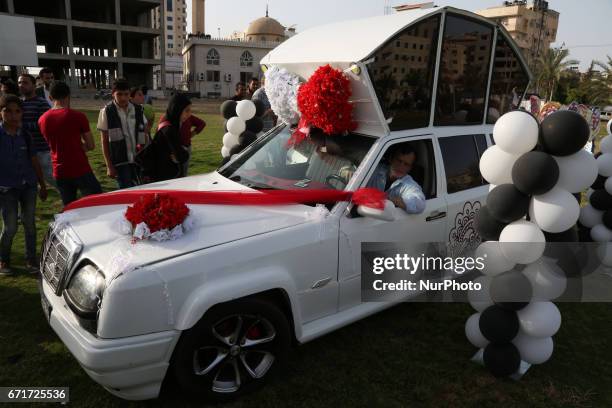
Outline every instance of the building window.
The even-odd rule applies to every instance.
[[[167,16],[167,21],[173,21],[173,17],[171,16]]]
[[[171,30],[174,28],[170,25],[167,25],[167,30]]]
[[[171,12],[173,8],[172,5],[172,1],[174,0],[167,0],[166,3],[167,7],[167,11]]]
[[[169,34],[168,36],[167,34],[167,39],[170,40],[174,39],[173,38],[173,35]]]
[[[212,49],[208,51],[207,56],[207,64],[210,65],[220,65],[220,58],[219,54],[216,49]]]
[[[252,54],[248,51],[244,51],[241,56],[240,59],[240,66],[243,67],[252,67],[253,65],[253,58]]]
[[[220,71],[207,71],[207,75],[206,77],[208,82],[220,82]]]
[[[240,72],[240,82],[246,84],[250,81],[253,76],[253,73],[251,72]]]
[[[434,125],[438,126],[471,124],[482,123],[484,119],[484,100],[486,95],[490,58],[490,52],[492,45],[493,30],[490,25],[456,15],[448,14],[446,20],[443,39],[436,103]],[[485,56],[485,61],[477,62],[476,56]],[[456,57],[451,51],[455,49],[459,51]],[[480,46],[485,47],[484,51],[478,51]]]

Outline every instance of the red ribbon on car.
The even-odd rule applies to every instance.
[[[362,188],[354,192],[331,190],[271,190],[249,191],[197,191],[175,190],[128,190],[87,196],[71,203],[64,207],[64,212],[80,208],[109,205],[132,204],[145,194],[157,194],[170,195],[186,204],[219,205],[275,205],[300,204],[331,204],[342,201],[351,201],[355,204],[383,210],[385,205],[386,194],[374,188]]]

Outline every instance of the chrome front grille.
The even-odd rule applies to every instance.
[[[82,248],[82,246],[70,228],[66,225],[60,226],[51,225],[43,242],[42,248],[40,269],[44,278],[49,284],[57,295],[61,294],[66,276],[71,269]]]

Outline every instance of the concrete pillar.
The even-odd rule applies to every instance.
[[[73,87],[77,86],[75,61],[73,49],[74,46],[73,29],[71,11],[71,0],[64,0],[64,5],[66,17],[66,27],[67,33],[68,51],[70,68],[69,71],[68,82],[69,86]]]
[[[160,77],[161,88],[165,94],[166,86],[166,68],[165,64],[166,52],[165,45],[166,41],[164,28],[166,25],[165,4],[165,0],[160,0],[160,28],[159,26],[160,34],[160,63]]]
[[[120,61],[123,56],[122,49],[122,45],[121,30],[117,29],[116,33],[117,51],[117,67],[118,73],[117,73],[119,77],[123,77],[123,63]],[[119,26],[121,23],[121,17],[120,0],[115,0],[115,23]]]
[[[13,14],[15,13],[14,8],[14,0],[7,0],[7,4],[8,12],[9,14]]]

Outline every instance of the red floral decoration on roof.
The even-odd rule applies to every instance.
[[[327,135],[340,134],[355,130],[357,126],[352,117],[353,106],[349,101],[351,94],[350,82],[343,72],[326,65],[317,69],[305,84],[299,87],[297,100],[303,123],[307,123],[311,127],[321,128]]]
[[[182,224],[189,213],[188,206],[169,195],[157,194],[149,194],[143,196],[131,206],[128,207],[125,213],[125,218],[135,227],[139,224],[144,222],[148,227],[151,233],[165,229],[171,230],[178,225]]]

